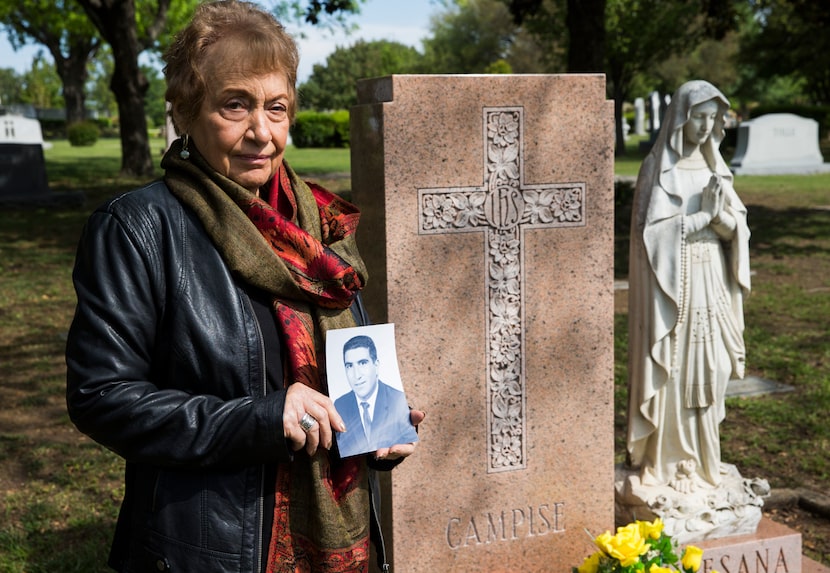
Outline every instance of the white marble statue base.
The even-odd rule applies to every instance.
[[[665,532],[681,545],[693,542],[754,533],[762,516],[763,497],[769,494],[770,488],[766,480],[757,478],[751,480],[742,478],[736,467],[730,464],[722,464],[720,486],[698,486],[692,492],[682,493],[667,485],[643,485],[640,480],[640,472],[620,464],[615,467],[615,512],[617,525],[621,526],[636,520],[652,520],[658,516],[662,519]]]

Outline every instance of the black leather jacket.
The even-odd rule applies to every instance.
[[[126,459],[126,488],[109,562],[118,571],[144,571],[259,572],[263,533],[263,478],[265,465],[290,461],[292,454],[281,429],[285,391],[266,393],[264,347],[250,298],[232,276],[195,215],[181,205],[160,181],[114,199],[94,212],[81,238],[73,277],[79,301],[67,341],[67,400],[70,417],[78,429]]]

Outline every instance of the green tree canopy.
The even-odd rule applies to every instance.
[[[327,28],[347,26],[346,18],[350,15],[359,14],[359,4],[366,0],[285,0],[276,4],[274,11],[280,20],[303,21],[312,25]]]
[[[23,80],[13,68],[0,68],[0,105],[8,105],[22,102],[21,96]]]
[[[605,47],[605,22],[606,0],[502,0],[508,7],[514,21],[522,26],[538,39],[559,40],[554,44],[565,51],[566,68],[560,70],[574,73],[587,72],[600,72],[604,70]]]
[[[150,150],[144,100],[149,83],[137,61],[141,52],[154,46],[167,24],[171,0],[77,0],[93,24],[112,49],[114,64],[111,86],[118,105],[122,158],[121,172],[126,175],[141,176],[151,176],[154,171],[154,163]],[[195,0],[187,0],[191,9],[195,7]]]
[[[358,79],[376,77],[392,74],[409,73],[415,70],[422,57],[416,49],[397,42],[383,40],[367,42],[359,40],[350,47],[338,47],[332,54],[328,56],[324,65],[315,64],[311,75],[308,80],[299,87],[299,101],[301,109],[329,110],[348,109],[357,102],[356,83]]]
[[[61,79],[56,73],[54,65],[43,57],[40,51],[33,61],[31,68],[22,75],[23,83],[21,97],[21,102],[30,104],[37,108],[60,108],[65,104],[61,91],[62,84]]]
[[[162,33],[171,36],[187,21],[200,0],[85,0],[76,0],[83,8],[90,20],[112,49],[114,64],[111,86],[118,102],[122,156],[122,173],[127,175],[150,176],[154,169],[153,158],[150,151],[145,110],[145,97],[150,85],[138,62],[139,54],[147,48],[162,48],[165,40]],[[284,0],[276,6],[307,6],[307,17],[316,16],[323,14],[336,15],[342,12],[356,12],[359,0],[307,0],[304,4],[298,0]]]
[[[62,103],[65,107],[68,124],[85,119],[85,93],[84,88],[87,77],[87,61],[99,48],[101,40],[96,31],[74,0],[0,0],[0,22],[7,33],[13,47],[18,48],[30,42],[46,46],[54,61],[54,68],[62,82],[63,96]]]
[[[142,66],[142,72],[148,80],[148,89],[145,95],[145,113],[152,128],[164,126],[167,118],[167,110],[165,97],[166,87],[166,81],[163,75],[157,68],[150,66]]]
[[[669,3],[661,0],[608,0],[606,14],[607,43],[606,66],[615,105],[616,129],[616,148],[619,153],[625,151],[622,126],[622,105],[630,96],[630,88],[637,75],[650,72],[657,65],[674,55],[691,52],[703,35],[703,21],[699,0],[675,0]]]
[[[755,25],[744,38],[741,48],[741,66],[747,66],[756,71],[758,77],[770,80],[789,78],[795,82],[802,81],[806,92],[814,104],[830,104],[830,9],[826,0],[755,0],[751,3],[755,8]]]
[[[509,62],[510,50],[520,28],[514,23],[506,6],[498,0],[456,0],[454,6],[449,6],[446,11],[433,16],[430,26],[432,37],[424,40],[424,71],[431,73],[484,73],[497,61]]]
[[[708,38],[699,41],[690,53],[675,54],[654,66],[648,72],[649,79],[655,79],[655,88],[663,93],[672,93],[683,83],[692,79],[703,79],[718,87],[725,95],[734,94],[738,88],[740,78],[737,69],[737,55],[739,47],[739,36],[737,32],[731,31],[719,40]]]
[[[163,35],[166,26],[182,26],[199,0],[179,0],[171,5],[170,0],[9,0],[0,0],[0,20],[14,47],[30,42],[44,45],[50,51],[61,79],[68,123],[85,118],[85,97],[88,77],[89,63],[105,39],[112,48],[114,63],[111,86],[118,102],[122,129],[122,172],[143,175],[152,173],[153,167],[150,157],[143,108],[143,97],[148,84],[137,62],[139,54],[146,49],[161,49],[172,34]]]
[[[95,56],[87,63],[88,77],[86,88],[88,107],[100,116],[111,118],[117,115],[117,106],[114,95],[110,87],[110,83],[114,64],[109,46],[105,43]]]

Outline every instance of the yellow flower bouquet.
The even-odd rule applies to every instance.
[[[585,559],[581,566],[572,568],[572,573],[672,573],[677,570],[686,573],[696,573],[701,567],[703,550],[689,544],[678,557],[676,544],[664,533],[662,520],[657,518],[652,522],[640,521],[618,528],[615,535],[606,532],[593,539],[598,550]]]

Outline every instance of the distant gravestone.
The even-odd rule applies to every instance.
[[[645,103],[645,107],[648,114],[647,131],[649,138],[639,142],[639,150],[643,153],[648,153],[656,140],[659,133],[662,117],[665,110],[663,106],[664,100],[660,96],[659,91],[654,91],[649,94],[648,99]]]
[[[594,550],[586,529],[596,535],[613,528],[613,175],[614,119],[612,102],[606,101],[604,77],[597,75],[422,76],[392,76],[358,82],[359,104],[351,109],[352,196],[362,213],[358,242],[371,274],[365,296],[373,321],[395,323],[401,373],[411,405],[427,411],[415,457],[386,476],[389,544],[393,570],[411,572],[568,571]]]
[[[787,113],[765,115],[740,123],[738,129],[736,152],[729,166],[736,175],[804,174],[830,171],[830,164],[824,162],[819,146],[819,127],[817,121]]]
[[[69,192],[53,193],[49,187],[47,177],[43,150],[45,146],[39,121],[18,115],[5,115],[0,107],[0,206],[75,206],[83,203],[84,196],[83,192]]]
[[[0,115],[0,202],[20,203],[47,199],[50,194],[46,174],[43,150],[43,140],[40,123],[36,120],[14,115]]]
[[[634,131],[636,136],[641,136],[646,134],[645,125],[645,100],[641,97],[639,97],[634,100],[635,117],[634,124]]]
[[[651,134],[656,134],[660,128],[662,115],[661,114],[661,108],[662,104],[659,92],[654,91],[649,94],[649,102],[648,106],[649,116],[649,130]]]

